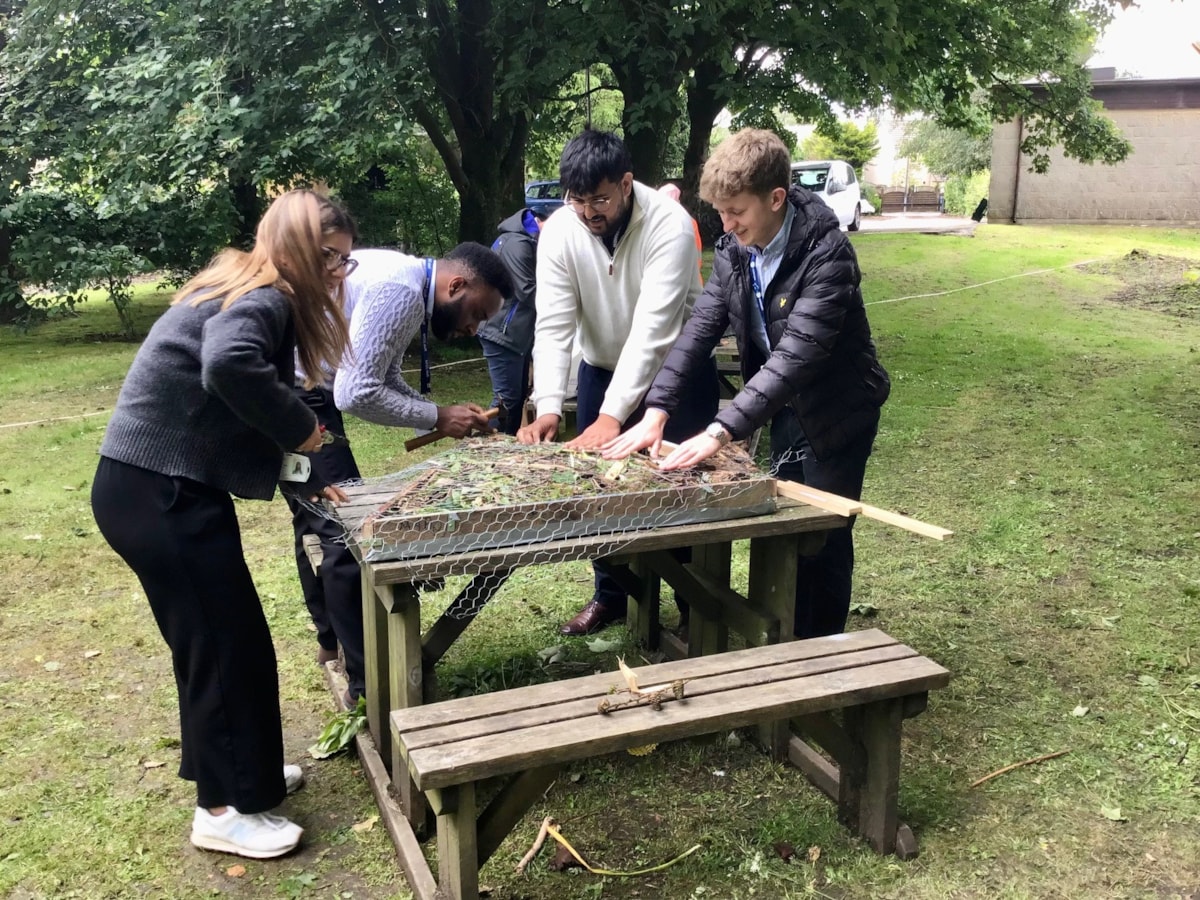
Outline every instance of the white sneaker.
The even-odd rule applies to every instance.
[[[303,828],[283,817],[267,813],[243,814],[230,805],[224,814],[217,816],[198,806],[195,811],[190,842],[199,848],[261,859],[277,857],[289,852],[297,846],[303,833]]]
[[[302,768],[297,765],[284,765],[283,770],[287,795],[292,794],[299,790],[305,784],[305,779]]]

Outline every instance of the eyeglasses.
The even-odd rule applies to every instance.
[[[332,247],[322,247],[321,249],[327,271],[333,274],[344,267],[344,276],[348,277],[358,267],[358,261]]]
[[[582,199],[568,196],[567,202],[576,213],[583,213],[590,207],[595,213],[602,214],[608,209],[612,201],[611,197],[604,196],[587,199]]]

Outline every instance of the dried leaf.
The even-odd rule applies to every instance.
[[[244,865],[236,864],[226,869],[225,874],[230,877],[237,878],[243,877],[246,873],[246,869]]]
[[[1124,822],[1128,819],[1123,816],[1120,807],[1112,807],[1102,806],[1100,811],[1105,818],[1116,822]]]
[[[607,641],[601,638],[596,638],[587,642],[588,649],[595,653],[601,653],[608,652],[615,649],[621,644],[617,640]]]
[[[147,760],[143,762],[143,767],[146,769],[154,769],[159,768],[165,766],[165,762],[152,760]]]
[[[782,841],[774,844],[773,847],[774,851],[779,858],[786,862],[790,861],[795,855],[795,848],[790,842]]]
[[[807,858],[810,863],[814,863],[818,861],[821,855],[821,848],[814,845],[807,850]]]
[[[1081,705],[1077,705],[1072,712],[1072,716],[1077,717],[1083,717],[1087,715],[1090,710],[1089,707]]]
[[[101,655],[102,651],[98,650],[88,650],[83,653],[83,657],[86,659],[94,658]]]
[[[61,668],[61,664],[56,661],[51,661],[45,663],[43,667],[46,671],[54,672]]]
[[[379,820],[379,815],[373,815],[362,821],[352,825],[352,830],[356,833],[364,833],[372,830]]]
[[[619,669],[622,674],[631,693],[638,693],[639,691],[636,676],[633,672],[624,662],[619,656],[617,660]]]
[[[547,865],[551,871],[561,872],[571,868],[583,868],[581,863],[564,847],[559,844],[554,859]]]

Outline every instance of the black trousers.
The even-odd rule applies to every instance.
[[[666,440],[678,443],[696,435],[715,419],[719,402],[719,381],[715,361],[711,359],[690,380],[678,409],[668,420],[663,434]],[[581,360],[577,382],[577,428],[581,432],[598,418],[613,372],[592,366]],[[609,609],[625,608],[628,594],[607,571],[602,563],[594,563],[594,600]],[[622,426],[622,430],[640,421],[646,410],[641,404]],[[682,562],[690,561],[690,548],[671,552]],[[684,608],[676,598],[682,614]]]
[[[845,527],[830,531],[823,547],[813,556],[800,558],[796,589],[794,635],[799,638],[817,637],[844,632],[850,605],[854,556],[852,531],[855,519],[851,517]],[[780,460],[776,473],[779,478],[796,482],[853,499],[860,499],[867,460],[870,455],[876,433],[874,429],[837,453],[824,460],[816,459],[793,411],[787,406],[773,417],[771,428],[771,453],[773,465]]]
[[[318,643],[327,650],[335,650],[340,642],[342,647],[349,689],[352,699],[365,695],[363,608],[360,567],[347,545],[343,527],[284,494],[292,514],[297,570],[305,602],[317,630]],[[314,473],[323,483],[332,484],[360,478],[359,469],[349,444],[331,444],[308,456]],[[345,436],[344,417],[334,404],[332,392],[318,386],[311,390],[297,389],[297,393],[316,414],[320,424],[336,435]],[[306,534],[319,536],[322,553],[319,575],[313,572],[302,543]]]
[[[275,651],[262,607],[244,558],[238,521],[229,494],[188,479],[163,475],[102,457],[92,487],[92,508],[102,535],[138,576],[161,633],[171,651],[179,698],[182,753],[179,777],[196,782],[198,806],[209,808],[230,805],[245,813],[263,812],[284,800],[283,745]]]

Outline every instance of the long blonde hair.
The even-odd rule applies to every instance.
[[[310,386],[324,369],[334,370],[340,365],[349,345],[349,330],[344,311],[344,285],[340,280],[332,296],[325,282],[325,262],[321,244],[324,236],[341,232],[355,239],[358,231],[348,213],[329,199],[309,190],[293,190],[278,197],[269,207],[257,226],[254,248],[247,252],[229,248],[218,254],[209,265],[175,293],[172,303],[187,300],[192,306],[220,298],[222,310],[253,289],[272,286],[286,294],[291,302],[300,365]]]

